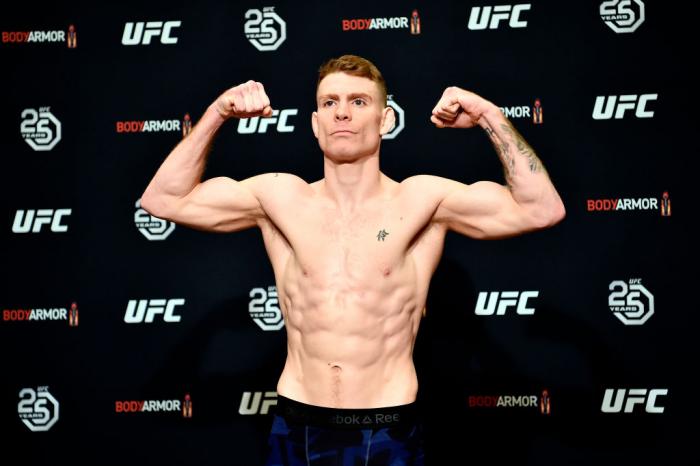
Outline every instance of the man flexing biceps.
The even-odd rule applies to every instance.
[[[473,93],[453,86],[446,89],[430,116],[436,127],[468,128],[481,125],[494,144],[505,171],[506,185],[485,181],[469,185],[436,176],[418,175],[397,183],[379,170],[380,138],[394,126],[394,111],[386,105],[386,85],[380,71],[365,58],[348,55],[329,60],[320,68],[316,96],[317,109],[312,116],[312,128],[323,154],[324,177],[310,184],[293,174],[268,173],[241,180],[224,177],[201,180],[214,134],[228,118],[270,117],[273,108],[262,84],[250,81],[227,90],[209,107],[187,137],[167,157],[142,195],[142,207],[155,216],[205,231],[230,232],[259,227],[274,273],[289,343],[286,361],[277,386],[278,404],[270,438],[269,465],[310,464],[320,459],[345,463],[423,464],[421,427],[416,415],[417,376],[413,362],[413,349],[431,278],[440,258],[448,229],[474,238],[489,239],[502,238],[552,226],[564,218],[564,207],[540,160],[495,105]]]

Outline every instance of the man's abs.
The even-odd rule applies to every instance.
[[[284,314],[288,340],[288,353],[286,363],[278,385],[278,392],[291,399],[312,405],[343,408],[370,408],[406,404],[415,400],[417,384],[412,352],[421,316],[422,296],[418,295],[413,265],[409,263],[393,269],[391,278],[366,270],[361,274],[338,275],[329,269],[319,276],[310,267],[303,271],[293,255],[279,284],[280,301]]]

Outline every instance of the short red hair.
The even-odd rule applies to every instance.
[[[321,81],[329,74],[340,72],[354,76],[363,77],[369,79],[377,84],[379,88],[381,97],[386,107],[387,95],[387,88],[386,83],[380,71],[373,63],[366,59],[355,55],[344,55],[337,58],[333,58],[324,63],[319,69],[319,74],[317,84],[317,91]]]

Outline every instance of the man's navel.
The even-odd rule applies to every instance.
[[[332,400],[334,404],[340,406],[341,396],[341,379],[342,369],[339,365],[329,362],[328,365],[330,369],[331,373],[331,392]]]

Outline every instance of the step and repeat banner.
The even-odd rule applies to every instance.
[[[693,33],[692,17],[667,2],[628,0],[502,2],[484,0],[413,2],[133,2],[106,4],[15,5],[19,9],[0,18],[2,196],[0,201],[3,275],[0,298],[0,425],[4,436],[1,464],[91,461],[95,464],[261,465],[276,399],[276,384],[286,356],[286,335],[273,274],[257,228],[233,234],[206,234],[152,216],[140,207],[140,196],[165,157],[191,130],[209,104],[226,89],[250,79],[263,82],[275,112],[269,119],[228,120],[215,138],[204,176],[240,179],[266,172],[291,172],[310,182],[323,177],[321,152],[311,130],[318,67],[328,59],[349,53],[370,58],[384,74],[398,122],[381,143],[381,171],[397,181],[416,174],[433,174],[469,183],[481,180],[505,181],[498,158],[483,130],[436,129],[428,118],[445,87],[457,85],[496,103],[538,153],[565,202],[568,217],[553,228],[506,240],[480,241],[450,233],[432,284],[415,349],[429,465],[462,465],[516,461],[520,464],[691,464],[682,451],[692,442],[682,422],[696,420],[693,383],[698,304],[693,299],[695,242],[691,237],[697,144],[694,139],[696,88],[686,47]]]

